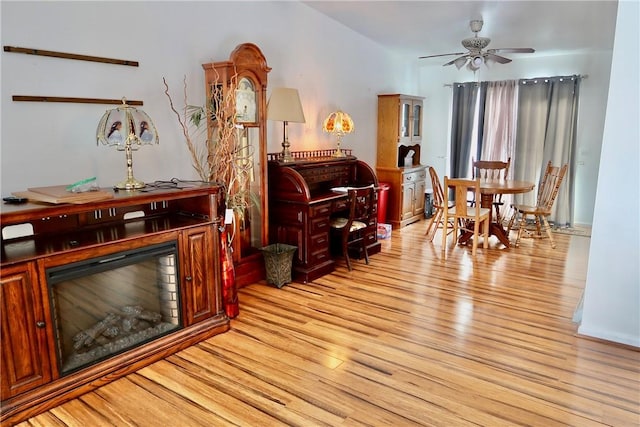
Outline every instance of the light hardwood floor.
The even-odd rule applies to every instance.
[[[479,248],[475,261],[470,257],[471,248],[449,245],[446,261],[441,258],[439,233],[431,244],[424,239],[425,221],[392,232],[392,239],[383,241],[383,252],[372,257],[369,267],[359,260],[353,261],[354,270],[350,273],[341,259],[336,272],[308,284],[291,283],[280,289],[258,283],[240,290],[241,311],[228,331],[26,421],[21,426],[275,426],[280,425],[313,426],[627,426],[640,425],[640,353],[630,348],[578,337],[572,318],[585,284],[589,238],[556,234],[557,249],[551,250],[547,241],[524,240],[519,248],[505,249],[492,238],[489,250]]]

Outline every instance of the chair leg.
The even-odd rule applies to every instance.
[[[525,214],[521,214],[521,218],[520,222],[517,236],[516,241],[514,247],[518,247],[523,232],[526,224],[526,216]]]
[[[484,220],[484,225],[483,229],[484,233],[483,240],[483,248],[487,249],[488,247],[489,232],[490,224],[490,218],[485,221]]]
[[[365,261],[368,266],[369,263],[369,259],[368,252],[367,248],[366,241],[363,236],[362,241],[362,246],[365,258]]]
[[[346,261],[347,266],[349,271],[352,271],[352,268],[349,255],[348,248],[348,235],[347,235],[343,237],[342,246],[343,255]]]
[[[555,249],[556,245],[552,235],[551,229],[547,220],[546,216],[541,216],[542,221],[547,234],[551,244],[551,248]]]
[[[436,209],[436,211],[431,218],[431,222],[427,228],[427,238],[431,242],[433,242],[433,238],[436,237],[436,231],[438,231],[438,227],[442,221],[443,213],[442,209]]]
[[[436,232],[443,213],[441,209],[436,209],[436,211],[432,217],[431,218],[426,230],[425,234],[427,237],[428,241],[433,241]]]
[[[442,222],[443,224],[442,240],[442,244],[441,251],[444,253],[446,249],[447,234],[447,230],[449,221],[449,219],[445,217]]]
[[[516,219],[518,213],[517,209],[514,209],[514,211],[510,218],[508,222],[506,233],[507,233],[507,237],[509,235],[512,229],[514,223]]]
[[[473,242],[472,245],[472,256],[475,257],[476,255],[478,242],[479,234],[479,227],[480,225],[478,220],[474,224]]]

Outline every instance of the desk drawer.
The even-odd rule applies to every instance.
[[[311,219],[309,225],[309,231],[311,235],[315,235],[319,232],[328,232],[330,225],[330,220],[329,216],[325,216],[319,218]]]
[[[312,252],[319,250],[328,250],[329,246],[329,232],[323,232],[325,233],[320,233],[310,236],[310,242],[309,247]]]
[[[331,212],[331,204],[329,201],[328,203],[324,203],[310,206],[309,212],[310,218],[326,217],[330,217],[329,216]]]

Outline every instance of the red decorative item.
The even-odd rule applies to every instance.
[[[222,274],[223,301],[225,312],[229,318],[235,318],[239,313],[239,307],[237,290],[235,280],[235,273],[231,251],[227,244],[227,233],[226,228],[223,228],[220,236],[221,246]]]

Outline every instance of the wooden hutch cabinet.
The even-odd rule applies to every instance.
[[[229,206],[234,208],[234,226],[229,226],[229,235],[234,236],[232,244],[236,283],[239,288],[265,278],[263,257],[259,249],[269,243],[269,211],[267,189],[266,93],[267,89],[267,76],[271,69],[267,64],[266,59],[261,51],[255,44],[245,43],[237,46],[230,55],[229,60],[204,64],[207,99],[211,99],[214,87],[221,86],[224,98],[229,98],[229,91],[234,90],[235,112],[235,122],[237,126],[237,150],[238,156],[236,160],[238,173],[230,191],[234,195],[232,199],[236,203],[239,198],[243,198],[245,207]],[[211,133],[218,126],[215,118],[209,118],[208,124]]]
[[[423,97],[398,94],[384,94],[378,96],[377,157],[376,173],[379,181],[389,183],[391,187],[389,193],[387,211],[387,221],[396,229],[421,219],[424,212],[424,206],[426,179],[426,166],[420,165],[420,150],[422,142]]]
[[[1,425],[13,425],[207,338],[229,329],[229,320],[223,308],[220,251],[220,229],[224,202],[218,185],[189,185],[184,188],[115,192],[109,189],[104,200],[78,204],[49,204],[30,202],[20,205],[2,205],[0,215],[2,227],[0,284],[1,368]]]

